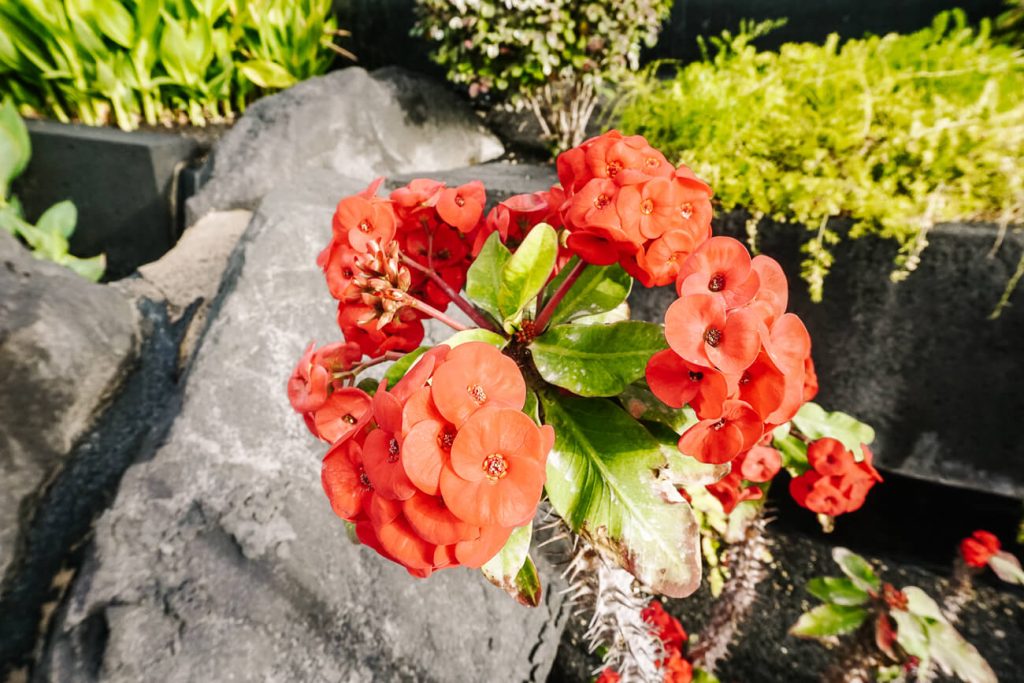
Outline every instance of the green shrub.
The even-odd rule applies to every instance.
[[[26,243],[35,257],[52,261],[70,268],[82,276],[94,281],[101,279],[105,268],[105,256],[101,255],[84,259],[68,254],[68,241],[75,229],[77,221],[77,208],[69,201],[62,201],[48,208],[34,225],[24,220],[18,198],[8,195],[11,182],[27,167],[31,154],[30,139],[25,125],[12,103],[8,99],[0,102],[0,230],[5,230]]]
[[[667,0],[417,0],[418,23],[413,33],[438,44],[432,58],[447,70],[450,81],[468,85],[471,96],[490,91],[510,96],[511,104],[531,110],[552,146],[562,150],[580,143],[598,99],[598,89],[608,81],[615,81],[638,68],[642,45],[653,45],[673,3]]]
[[[915,269],[932,225],[947,221],[997,221],[1005,226],[1024,219],[1024,54],[990,39],[988,23],[969,29],[961,12],[939,14],[931,27],[908,35],[888,35],[844,42],[832,34],[823,45],[785,44],[777,53],[756,51],[750,40],[771,26],[746,26],[736,37],[728,33],[712,41],[713,57],[703,42],[705,60],[679,68],[671,79],[659,79],[653,67],[638,80],[617,109],[616,120],[624,132],[644,134],[654,146],[688,163],[713,186],[723,209],[744,208],[752,212],[751,236],[761,216],[803,224],[810,232],[802,274],[817,300],[833,258],[830,250],[841,238],[827,220],[842,215],[853,220],[850,238],[871,233],[897,240],[900,246],[895,280]]]
[[[93,125],[112,123],[129,130],[144,122],[150,125],[190,122],[195,125],[228,118],[264,91],[278,89],[327,70],[333,58],[333,37],[338,34],[329,0],[20,0],[0,3],[0,96],[11,95],[25,113],[49,116],[62,121],[76,120]]]

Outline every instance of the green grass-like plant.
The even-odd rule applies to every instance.
[[[819,301],[840,235],[828,220],[837,216],[852,219],[851,238],[871,233],[898,241],[900,249],[893,278],[899,281],[917,266],[930,229],[937,223],[952,221],[993,221],[1005,226],[1021,222],[1024,207],[1024,52],[992,40],[988,22],[969,28],[961,11],[939,14],[931,26],[915,33],[842,41],[834,34],[822,44],[784,44],[778,52],[759,51],[750,43],[774,24],[745,24],[737,35],[726,33],[702,45],[704,60],[677,68],[672,77],[663,79],[665,63],[653,65],[630,87],[613,115],[623,132],[642,134],[671,158],[684,160],[712,185],[723,209],[743,208],[751,212],[751,240],[762,217],[802,224],[809,230],[802,272],[814,299]]]
[[[113,123],[129,131],[144,122],[149,125],[190,123],[194,125],[229,119],[262,93],[282,88],[327,70],[337,52],[346,53],[332,41],[340,33],[333,18],[330,0],[19,0],[0,3],[0,97],[11,96],[23,113],[95,125]]]

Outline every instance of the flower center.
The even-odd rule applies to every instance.
[[[399,451],[400,453],[399,445],[396,439],[392,438],[388,445],[388,456],[386,460],[390,465],[398,461]]]
[[[727,423],[727,419],[723,417],[710,426],[716,431],[718,431],[725,427]]]
[[[640,206],[640,210],[643,215],[651,215],[654,210],[654,205],[653,201],[649,199],[645,199]]]
[[[689,371],[689,377],[690,381],[694,382],[698,382],[702,381],[704,376],[702,372]]]
[[[725,277],[722,273],[717,273],[709,280],[708,289],[713,292],[719,292],[725,287]]]
[[[371,224],[366,220],[361,221],[358,226],[358,229],[364,233],[368,233],[371,232],[372,228]]]
[[[606,172],[609,177],[615,177],[622,168],[622,163],[619,161],[610,161],[606,166]]]
[[[603,194],[599,194],[594,200],[594,204],[595,208],[599,210],[603,209],[610,203],[610,199],[607,195]]]
[[[684,219],[688,219],[692,217],[693,213],[693,206],[690,202],[686,202],[681,205],[680,210],[681,214]]]
[[[654,168],[660,165],[660,163],[658,159],[654,157],[645,157],[645,164],[650,168]]]
[[[354,277],[354,271],[350,268],[345,268],[342,272],[344,277],[347,279],[350,279]]]
[[[446,452],[451,450],[456,434],[455,430],[451,426],[447,426],[442,429],[437,438],[437,441],[440,448]]]
[[[476,384],[467,386],[467,391],[471,397],[478,405],[482,405],[487,399],[486,393],[482,386]]]
[[[751,382],[752,378],[749,372],[745,371],[744,372],[739,380],[739,384],[745,385]]]
[[[716,328],[711,327],[706,330],[704,337],[705,342],[712,347],[717,347],[721,341],[722,337],[721,331]]]
[[[354,425],[357,423],[357,419],[353,415],[349,414],[345,414],[341,419],[346,423],[350,425]]]
[[[461,195],[457,195],[454,200],[454,202],[457,206],[462,207],[465,205],[465,200]]]
[[[360,466],[359,471],[359,482],[362,487],[365,491],[373,491],[373,485],[362,466]]]
[[[505,477],[508,471],[508,463],[504,456],[497,453],[486,456],[482,464],[482,468],[488,479],[493,483]]]

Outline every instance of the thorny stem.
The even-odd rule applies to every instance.
[[[445,282],[436,271],[420,264],[403,254],[401,257],[404,264],[426,276],[446,294],[456,306],[468,316],[477,326],[490,331],[500,333],[490,321],[485,317],[471,304]]]
[[[755,603],[757,596],[756,587],[767,575],[764,559],[767,543],[764,532],[767,522],[763,512],[749,523],[744,540],[730,548],[727,555],[731,574],[723,589],[722,596],[710,621],[701,632],[698,641],[689,653],[694,666],[713,674],[717,664],[727,653],[730,645],[739,634]]]
[[[543,332],[553,315],[557,307],[562,300],[581,275],[588,264],[584,261],[580,260],[548,301],[540,313],[535,322],[535,326],[538,332]]]
[[[458,332],[465,331],[470,328],[456,321],[437,309],[405,292],[395,289],[390,289],[385,294],[390,298],[401,303],[406,306],[416,309],[434,318],[447,325]]]

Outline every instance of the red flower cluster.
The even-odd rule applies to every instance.
[[[787,280],[778,262],[762,254],[752,259],[742,243],[729,237],[712,237],[682,263],[676,284],[680,297],[667,309],[665,321],[666,336],[670,349],[654,354],[646,368],[646,378],[653,392],[670,407],[681,407],[689,403],[701,421],[686,431],[679,440],[680,451],[706,463],[728,463],[757,444],[764,434],[793,417],[801,406],[818,391],[810,355],[811,341],[806,329],[797,315],[785,312],[788,300]]]
[[[837,439],[823,438],[810,444],[807,455],[811,469],[790,481],[790,493],[798,505],[817,513],[832,517],[857,510],[862,506],[869,490],[883,479],[872,464],[873,454],[867,446],[862,445],[863,459],[859,464],[852,453]]]
[[[972,567],[981,568],[986,566],[991,558],[1001,550],[1001,543],[995,535],[987,531],[979,530],[973,533],[971,537],[963,539],[960,544],[960,551],[965,563]]]
[[[383,384],[372,398],[360,389],[336,389],[307,422],[314,434],[332,443],[322,465],[322,484],[336,514],[353,523],[359,540],[384,556],[405,566],[411,574],[423,577],[440,568],[459,566],[480,567],[501,549],[514,528],[533,518],[542,491],[547,456],[555,439],[551,426],[538,427],[522,410],[526,395],[526,385],[516,363],[488,344],[472,342],[450,349],[444,344],[425,353],[401,381],[389,392]]]
[[[422,312],[391,301],[381,293],[386,289],[398,289],[442,311],[451,303],[448,294],[422,271],[431,267],[452,290],[457,291],[464,285],[475,241],[481,232],[485,195],[484,186],[478,180],[453,189],[433,180],[418,179],[391,193],[388,199],[375,195],[383,179],[378,179],[361,193],[341,199],[332,220],[332,240],[319,256],[316,263],[324,270],[330,294],[339,301],[338,323],[346,339],[357,344],[366,356],[377,357],[388,351],[411,351],[423,340]]]
[[[780,453],[775,449],[767,445],[757,445],[739,456],[732,462],[732,468],[726,476],[717,482],[707,485],[706,489],[720,501],[726,514],[731,513],[740,502],[747,500],[760,500],[764,492],[760,484],[767,483],[780,471],[782,462]],[[770,435],[761,442],[770,440]]]
[[[692,664],[683,655],[683,648],[689,637],[680,622],[667,612],[660,601],[652,600],[642,612],[642,618],[654,627],[663,645],[666,657],[661,661],[661,667],[664,671],[663,683],[691,683],[693,676]],[[604,669],[595,683],[618,683],[622,677],[612,669]]]
[[[567,246],[585,261],[597,265],[619,264],[646,286],[665,285],[675,280],[683,261],[711,235],[711,190],[685,166],[674,167],[641,136],[624,137],[616,131],[610,131],[563,153],[557,158],[557,169],[564,200],[560,208],[562,222],[569,232]]]

